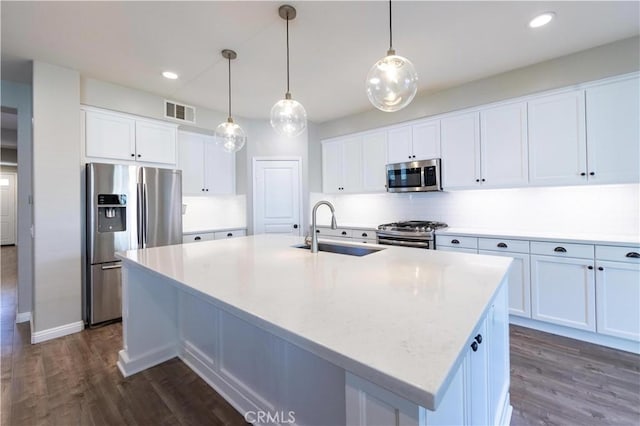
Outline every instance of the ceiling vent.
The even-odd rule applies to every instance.
[[[174,101],[165,100],[165,117],[173,119],[184,122],[193,123],[195,124],[195,116],[196,112],[194,107],[178,103]]]

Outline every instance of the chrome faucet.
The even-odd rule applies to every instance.
[[[337,224],[335,216],[335,210],[333,206],[330,202],[326,201],[319,201],[314,205],[312,213],[312,224],[310,248],[311,253],[318,253],[318,239],[317,235],[316,214],[317,210],[320,205],[326,205],[330,208],[332,215],[331,225],[331,229],[337,229]]]

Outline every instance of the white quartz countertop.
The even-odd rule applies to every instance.
[[[368,244],[362,246],[386,248],[376,253],[361,257],[321,252],[317,254],[293,246],[302,242],[300,237],[259,235],[247,237],[129,251],[117,254],[127,265],[136,264],[172,280],[174,284],[203,297],[229,312],[349,371],[429,409],[435,409],[455,367],[462,358],[475,327],[485,312],[510,266],[511,258],[474,255]]]
[[[509,230],[491,230],[472,228],[447,228],[436,231],[436,239],[438,235],[446,236],[451,235],[472,236],[488,238],[503,238],[544,241],[561,241],[575,243],[632,246],[640,245],[640,235],[622,235],[600,234],[596,232],[584,233],[551,233],[531,231]]]

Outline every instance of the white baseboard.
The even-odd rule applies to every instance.
[[[591,332],[558,325],[522,317],[510,315],[509,322],[512,324],[534,329],[545,332],[579,340],[604,346],[623,351],[640,354],[640,342],[633,341]]]
[[[18,323],[29,322],[31,319],[31,312],[23,312],[21,313],[16,313],[16,323]]]
[[[134,359],[129,358],[128,353],[124,350],[119,351],[119,355],[117,365],[123,377],[127,377],[162,363],[178,356],[178,351],[175,345],[170,345],[163,348],[141,355]]]
[[[56,327],[36,332],[33,332],[33,322],[32,324],[31,343],[34,344],[42,342],[60,337],[79,332],[84,330],[84,321],[76,321],[78,322],[71,323]]]

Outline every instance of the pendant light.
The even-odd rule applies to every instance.
[[[287,90],[284,98],[276,103],[271,109],[270,120],[271,125],[279,134],[290,137],[296,136],[302,133],[306,127],[307,123],[307,116],[305,108],[298,102],[291,97],[289,86],[290,77],[289,76],[289,20],[296,18],[296,9],[289,5],[281,5],[278,11],[280,17],[286,20],[286,35],[287,57]]]
[[[216,144],[220,145],[225,152],[234,153],[241,150],[244,146],[247,138],[243,130],[238,124],[234,123],[231,113],[231,60],[237,58],[236,52],[225,48],[221,53],[224,58],[228,60],[228,116],[227,121],[218,125],[215,131],[215,138]]]
[[[366,88],[368,97],[371,103],[377,108],[386,112],[392,112],[400,110],[409,104],[416,95],[418,82],[418,76],[412,63],[407,59],[396,54],[392,44],[392,19],[391,0],[389,0],[389,30],[390,36],[389,49],[386,56],[375,63],[369,72],[366,79]]]

